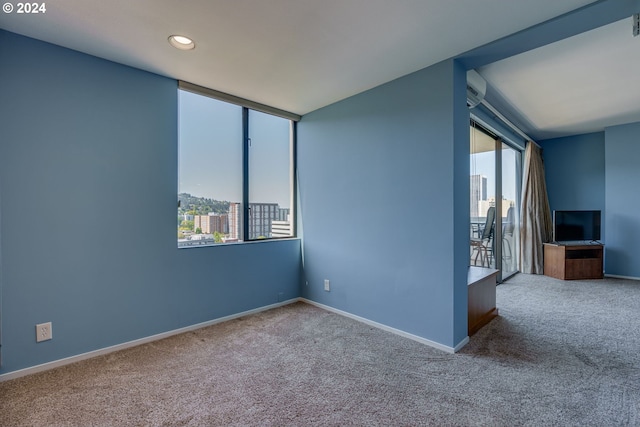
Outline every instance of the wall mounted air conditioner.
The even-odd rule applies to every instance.
[[[474,70],[467,70],[467,103],[469,108],[473,108],[482,102],[485,96],[486,92],[486,81]]]

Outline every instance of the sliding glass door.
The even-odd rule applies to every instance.
[[[521,152],[504,143],[496,136],[473,124],[470,131],[470,264],[499,270],[498,281],[502,281],[519,270],[519,212],[521,164]]]
[[[503,280],[517,272],[519,268],[519,206],[521,182],[521,160],[522,156],[521,152],[512,148],[503,142],[501,142],[501,171],[502,179],[501,192],[503,202],[501,232],[501,262],[501,279]]]

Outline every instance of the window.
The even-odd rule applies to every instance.
[[[294,124],[291,120],[181,89],[178,94],[179,106],[178,229],[178,247],[203,246],[223,243],[293,236],[293,170]]]
[[[250,110],[249,115],[249,239],[259,239],[271,237],[286,237],[291,236],[290,202],[292,198],[291,193],[291,181],[290,160],[291,156],[290,143],[290,121],[276,116]]]

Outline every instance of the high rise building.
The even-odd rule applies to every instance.
[[[267,238],[271,237],[271,222],[278,219],[279,209],[277,203],[250,203],[249,206],[250,210],[249,221],[249,238],[252,239]]]
[[[238,241],[242,239],[242,208],[241,203],[237,202],[232,202],[229,206],[228,221],[229,239],[231,240]]]
[[[271,223],[271,237],[275,238],[290,237],[292,236],[292,227],[289,214],[288,213],[285,220],[273,220]]]
[[[281,221],[289,221],[290,209],[291,208],[278,208],[278,214],[276,220]]]
[[[228,228],[228,214],[217,214],[211,213],[207,215],[194,215],[194,232],[200,227],[201,232],[205,234],[212,234],[217,232],[219,233],[226,234],[229,232]]]
[[[481,207],[479,202],[487,199],[487,177],[485,176],[476,174],[470,176],[470,217],[482,217],[487,211],[480,212]]]
[[[250,212],[249,221],[248,239],[271,238],[272,221],[278,221],[283,215],[286,220],[288,209],[282,213],[277,203],[250,203],[249,208]],[[242,240],[241,232],[242,228],[242,208],[241,203],[235,202],[231,202],[229,208],[229,214],[228,218],[229,224],[229,239]]]

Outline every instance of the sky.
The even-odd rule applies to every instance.
[[[179,176],[178,191],[188,193],[194,196],[237,202],[242,201],[242,107],[184,91],[179,89]],[[290,157],[289,120],[251,110],[249,116],[251,144],[249,162],[249,201],[259,203],[276,203],[285,208],[290,207]]]

